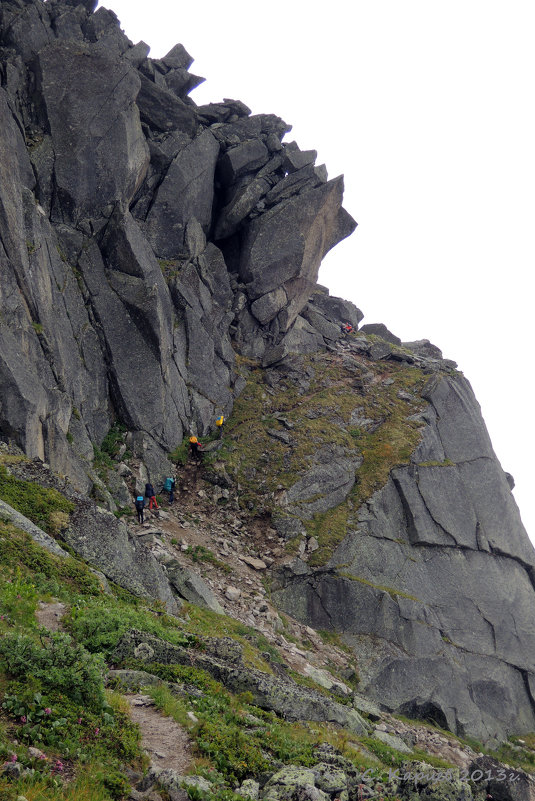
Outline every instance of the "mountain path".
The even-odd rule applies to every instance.
[[[151,766],[167,769],[173,769],[182,775],[192,762],[191,742],[185,730],[171,718],[157,711],[151,698],[146,695],[136,694],[138,695],[124,695],[131,705],[131,718],[134,723],[138,724],[141,732],[141,745],[150,758]]]

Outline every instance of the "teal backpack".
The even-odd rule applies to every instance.
[[[170,492],[172,488],[173,484],[173,480],[171,477],[167,477],[165,481],[164,488],[165,491]]]

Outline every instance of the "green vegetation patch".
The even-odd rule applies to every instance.
[[[79,705],[55,690],[39,690],[37,681],[32,678],[26,681],[12,682],[3,697],[2,714],[7,722],[5,730],[0,730],[0,758],[18,762],[32,773],[14,782],[0,776],[0,798],[14,800],[22,794],[30,801],[105,801],[124,798],[129,793],[129,783],[121,769],[127,764],[140,768],[142,762],[139,729],[130,721],[128,703],[120,696],[107,690],[101,710],[96,712],[83,705]],[[28,752],[29,746],[37,747],[46,754],[43,758],[33,757]]]
[[[124,441],[127,429],[125,425],[119,422],[115,422],[104,438],[100,446],[93,444],[93,464],[99,478],[106,484],[108,477],[108,471],[112,469],[116,466],[115,460]],[[126,451],[124,457],[127,458],[131,455]]]
[[[309,536],[313,536],[318,540],[319,546],[318,550],[311,554],[308,560],[309,564],[313,566],[325,564],[328,560],[337,546],[347,534],[349,521],[352,510],[351,500],[347,500],[335,508],[315,515],[310,521],[303,521]]]
[[[365,414],[369,415],[372,419],[381,420],[381,424],[374,432],[363,432],[354,437],[363,456],[363,463],[358,472],[356,485],[352,493],[352,502],[358,507],[375,492],[386,484],[391,470],[398,465],[408,463],[411,455],[419,442],[421,423],[407,418],[413,415],[416,411],[414,404],[398,397],[398,392],[402,390],[418,396],[428,378],[419,368],[392,365],[388,367],[389,378],[393,379],[393,383],[385,384],[384,380],[376,384],[372,384],[364,396],[362,406]]]
[[[179,276],[182,267],[184,263],[177,260],[169,259],[157,259],[165,279],[168,283],[173,280]]]
[[[312,750],[318,741],[317,737],[300,724],[291,724],[250,704],[220,687],[218,692],[199,698],[177,698],[164,686],[152,688],[149,691],[157,706],[187,728],[199,751],[231,784],[271,769],[274,761],[291,764],[310,765],[316,761]],[[194,724],[188,716],[188,711],[193,711],[198,722]]]
[[[101,443],[100,450],[113,459],[119,452],[120,448],[123,443],[125,434],[127,430],[125,425],[117,421],[108,432]]]
[[[493,751],[479,748],[502,763],[519,768],[531,774],[535,773],[535,733],[530,733],[519,737],[511,737],[510,740],[502,744],[497,750]]]
[[[188,546],[188,547],[185,553],[191,558],[193,562],[207,562],[227,573],[231,573],[232,569],[228,564],[218,559],[211,550],[201,545],[194,546]]]
[[[189,437],[187,436],[183,438],[181,443],[176,447],[174,451],[169,454],[169,457],[175,464],[183,466],[187,463],[188,459],[189,449]]]
[[[395,588],[377,584],[362,577],[356,576],[347,572],[339,571],[340,577],[364,584],[372,588],[389,594],[392,599],[395,600],[399,597],[405,598],[416,602],[423,603],[420,599],[403,591],[399,590]]]
[[[33,541],[31,537],[10,524],[0,523],[0,579],[5,590],[10,586],[15,586],[15,582],[29,582],[40,594],[51,594],[63,599],[71,598],[73,594],[90,595],[100,595],[102,591],[99,580],[85,563],[71,557],[59,557],[51,554]]]
[[[9,474],[5,466],[0,464],[0,498],[29,519],[52,536],[57,535],[68,523],[69,516],[74,510],[74,504],[68,500],[59,492],[51,488],[44,488],[33,482],[20,480]]]
[[[137,629],[151,634],[172,644],[190,648],[196,641],[196,637],[183,631],[183,625],[174,617],[158,613],[142,606],[140,602],[130,603],[105,596],[100,598],[83,599],[72,605],[70,611],[63,620],[64,625],[74,638],[92,653],[110,654],[117,645],[124,634],[133,629]]]
[[[226,423],[223,446],[217,455],[239,484],[240,505],[254,513],[265,514],[277,509],[278,496],[293,485],[314,464],[318,451],[325,446],[338,446],[347,455],[362,456],[362,464],[356,474],[356,483],[348,499],[339,506],[304,522],[309,535],[317,538],[320,547],[308,560],[314,566],[325,564],[344,537],[360,506],[376,491],[385,485],[393,467],[407,463],[419,440],[421,423],[411,418],[424,407],[419,393],[429,378],[418,368],[392,362],[371,362],[363,357],[346,358],[332,353],[319,353],[303,358],[300,376],[306,375],[308,386],[300,385],[295,376],[284,376],[272,387],[264,383],[266,372],[253,363],[238,359],[247,382],[246,387],[236,401],[231,416]],[[363,427],[351,423],[354,413],[374,423]],[[272,435],[276,432],[289,437],[288,444]]]
[[[104,700],[103,678],[105,669],[103,656],[90,654],[82,645],[77,643],[67,634],[61,632],[41,634],[38,640],[31,634],[18,634],[13,632],[4,635],[0,642],[0,664],[7,675],[18,679],[30,675],[44,686],[58,691],[76,703],[84,704],[94,710],[102,709]]]
[[[237,620],[185,602],[183,609],[187,616],[186,622],[182,624],[183,630],[202,637],[228,637],[238,642],[242,647],[244,664],[267,673],[272,673],[273,669],[262,653],[267,653],[270,661],[278,661],[280,657],[277,651],[267,641],[261,633]]]

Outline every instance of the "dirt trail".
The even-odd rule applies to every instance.
[[[167,769],[172,769],[183,775],[192,761],[191,744],[187,734],[175,721],[157,711],[151,698],[145,695],[126,695],[131,707],[131,719],[139,725],[142,739],[141,744],[143,749],[147,752],[152,766]]]

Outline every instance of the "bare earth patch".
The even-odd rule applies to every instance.
[[[139,725],[142,739],[141,744],[143,749],[147,752],[152,766],[167,769],[172,769],[183,775],[192,761],[191,743],[187,734],[172,718],[163,715],[157,711],[151,698],[145,695],[126,696],[131,706],[131,719]]]
[[[65,612],[65,604],[60,602],[48,603],[40,602],[35,614],[38,622],[40,626],[45,628],[52,632],[60,631],[61,627],[61,619]]]

